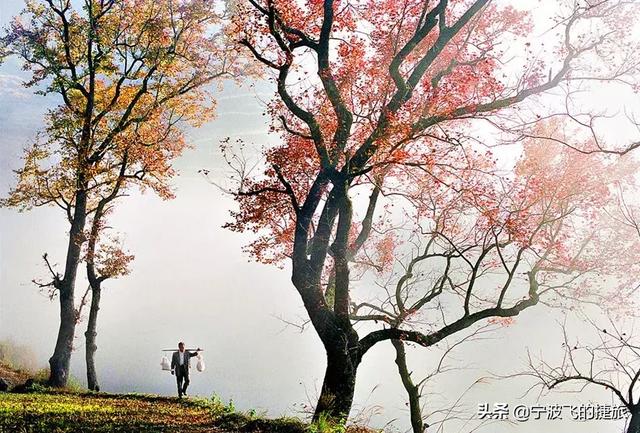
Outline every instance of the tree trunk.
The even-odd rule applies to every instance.
[[[321,195],[321,183],[314,184],[315,194],[310,196],[297,217],[294,247],[292,281],[301,296],[314,328],[322,341],[326,352],[327,364],[322,387],[313,418],[314,423],[325,417],[329,422],[346,423],[353,401],[357,369],[361,360],[361,354],[358,334],[353,328],[349,316],[349,268],[347,259],[349,230],[351,218],[351,204],[347,195],[348,187],[347,177],[343,176],[338,185],[333,188],[322,210],[312,241],[308,240],[308,233],[315,210],[313,203],[317,204]],[[323,290],[322,275],[330,250],[333,256],[335,276],[331,276],[331,286],[328,294]],[[331,233],[338,213],[340,215],[337,231],[331,246]],[[327,297],[331,301],[329,306]]]
[[[626,433],[640,433],[640,410],[635,410],[637,411],[632,412],[628,427]]]
[[[407,367],[405,347],[403,342],[399,340],[392,340],[392,343],[396,351],[396,362],[403,385],[408,395],[409,399],[410,416],[413,433],[423,433],[425,428],[420,403],[420,394],[419,387],[414,384],[411,378],[411,374]]]
[[[61,287],[59,295],[60,299],[60,324],[55,349],[53,354],[49,360],[50,370],[50,374],[48,382],[49,386],[56,387],[66,387],[68,379],[70,359],[73,348],[73,344],[76,321],[76,315],[73,292],[73,282],[65,282],[65,287]]]
[[[357,347],[350,351],[343,342],[341,351],[338,346],[337,350],[327,350],[327,365],[321,393],[313,417],[313,421],[318,421],[322,415],[335,422],[346,422],[353,402],[355,388],[357,368],[360,362],[352,354],[357,352]]]
[[[86,342],[86,364],[88,388],[93,391],[99,391],[99,387],[95,364],[95,354],[97,350],[96,340],[97,334],[97,321],[101,292],[101,287],[92,287],[92,296],[90,308],[89,318],[85,334]]]
[[[49,386],[56,387],[66,387],[69,375],[69,367],[77,319],[77,314],[75,306],[75,282],[81,254],[82,245],[84,241],[84,230],[86,219],[86,193],[83,189],[76,193],[76,206],[69,236],[64,276],[57,286],[60,303],[60,324],[54,352],[49,361],[50,367]]]
[[[106,279],[105,275],[97,276],[94,262],[97,243],[104,213],[105,206],[110,202],[116,198],[121,186],[125,169],[127,165],[127,153],[125,152],[124,158],[122,164],[119,177],[110,195],[101,199],[96,209],[91,226],[86,255],[86,266],[87,274],[92,294],[89,318],[85,334],[86,342],[86,351],[85,356],[86,362],[88,389],[94,391],[99,391],[99,387],[95,363],[95,354],[97,350],[96,340],[97,334],[97,321],[100,304],[101,292],[101,283]]]

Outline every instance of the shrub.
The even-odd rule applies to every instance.
[[[79,379],[72,375],[70,375],[65,389],[69,391],[77,392],[86,391],[87,389],[82,383]],[[41,386],[46,385],[50,374],[49,368],[42,368],[37,371],[33,374],[33,378],[35,382]]]
[[[328,417],[326,413],[321,413],[317,421],[309,425],[309,433],[346,433],[346,425],[344,421],[337,422],[333,421]]]

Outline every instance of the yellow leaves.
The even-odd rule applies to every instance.
[[[84,97],[80,91],[81,90],[75,89],[71,89],[66,93],[68,94],[68,98],[70,102],[72,107],[76,110],[83,110],[85,101]]]
[[[44,13],[45,9],[44,5],[37,1],[33,0],[27,0],[25,1],[26,7],[25,9],[29,11],[35,15],[40,15]]]
[[[59,171],[54,167],[47,165],[47,161],[52,157],[50,149],[46,144],[36,143],[30,148],[26,149],[23,157],[24,163],[23,167],[16,171],[17,177],[17,182],[15,187],[10,190],[8,197],[1,201],[0,205],[8,207],[14,207],[20,210],[27,210],[33,207],[53,202],[61,197],[65,197],[69,191],[66,185],[66,180]]]
[[[197,0],[118,0],[106,10],[103,2],[90,0],[90,7],[79,7],[74,1],[55,11],[53,5],[43,0],[29,0],[25,10],[10,29],[11,48],[21,53],[24,67],[33,71],[33,84],[48,84],[47,91],[61,94],[60,106],[47,114],[45,143],[52,151],[37,145],[25,153],[25,166],[18,173],[18,184],[3,205],[22,207],[56,204],[72,214],[76,192],[85,190],[90,211],[104,198],[124,195],[129,188],[151,189],[165,200],[173,197],[169,182],[175,173],[170,164],[188,146],[180,126],[184,121],[198,127],[213,117],[215,105],[205,87],[216,77],[221,77],[239,59],[229,48],[231,42],[225,33],[217,2]],[[118,261],[108,264],[109,272],[122,273],[129,256],[113,252]]]
[[[215,415],[207,405],[200,406],[193,402],[180,402],[175,399],[152,396],[139,396],[129,395],[125,396],[109,395],[105,396],[85,394],[36,393],[32,394],[0,394],[0,425],[19,425],[27,417],[31,425],[35,422],[42,427],[56,425],[55,431],[63,431],[94,430],[97,426],[102,431],[158,431],[158,428],[181,427],[195,428],[214,425]]]
[[[94,260],[98,271],[100,275],[110,278],[115,278],[128,275],[130,271],[129,265],[136,256],[125,253],[121,246],[121,242],[116,238],[112,238],[105,242],[101,243],[99,250],[97,252]]]

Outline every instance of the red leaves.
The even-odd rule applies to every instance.
[[[557,66],[558,58],[542,55],[529,39],[533,28],[527,13],[492,3],[476,14],[467,15],[475,1],[451,0],[443,13],[433,11],[419,0],[368,0],[363,4],[334,4],[335,21],[329,35],[321,33],[324,2],[297,3],[281,0],[268,12],[251,10],[241,18],[256,52],[268,59],[287,59],[286,67],[277,68],[279,93],[269,108],[273,131],[279,134],[283,143],[264,151],[266,170],[242,185],[245,193],[238,197],[240,208],[231,229],[258,233],[259,237],[249,248],[254,258],[266,262],[280,262],[293,252],[294,234],[298,232],[298,257],[306,259],[321,217],[326,212],[329,194],[347,184],[353,212],[348,241],[350,248],[357,249],[356,240],[367,231],[367,199],[377,188],[382,192],[364,245],[349,259],[363,272],[368,268],[388,276],[420,241],[437,239],[439,248],[468,250],[472,259],[483,256],[482,273],[508,274],[526,261],[545,284],[568,274],[578,277],[571,290],[584,286],[584,275],[598,269],[617,272],[620,267],[594,253],[599,248],[609,248],[593,229],[609,203],[611,186],[631,172],[596,155],[583,155],[541,139],[524,140],[519,161],[498,164],[494,155],[482,149],[502,142],[503,136],[471,119],[485,119],[489,125],[503,127],[502,120],[522,117],[514,108],[525,99],[575,77]],[[585,45],[589,26],[581,24],[567,30],[571,40],[563,55],[575,54],[574,48]],[[548,123],[535,131],[510,131],[519,134],[563,140],[563,128]],[[314,214],[301,222],[293,206],[320,198]],[[328,283],[333,264],[330,249],[321,260],[323,274]],[[595,144],[572,137],[575,148],[591,149]],[[324,185],[315,197],[310,192],[315,181]],[[589,18],[575,9],[574,20]],[[453,31],[462,16],[472,17]],[[560,46],[567,44],[561,32],[556,43]],[[318,48],[319,41],[330,45],[325,52]],[[329,241],[337,237],[334,222]],[[518,271],[512,279],[519,279],[527,273]],[[276,24],[269,26],[269,12]],[[507,64],[515,55],[517,64]],[[576,57],[566,61],[573,67]],[[282,176],[272,168],[277,164]],[[533,121],[541,124],[543,115]]]
[[[512,325],[515,323],[515,319],[512,317],[493,317],[488,320],[488,323],[494,325],[498,325],[502,327],[507,327]]]

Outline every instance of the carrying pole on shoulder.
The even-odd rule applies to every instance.
[[[178,351],[177,347],[176,349],[163,349],[160,351],[167,352],[173,352]],[[194,351],[203,352],[204,350],[202,349],[198,350],[197,348],[187,349],[186,347],[185,351]]]

